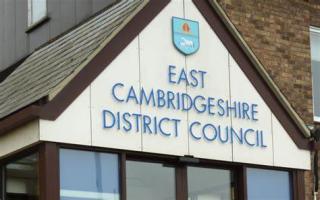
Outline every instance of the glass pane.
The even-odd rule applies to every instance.
[[[314,114],[316,121],[320,120],[320,71],[320,29],[312,28],[311,29],[310,37],[311,53],[311,57],[312,63],[311,61],[312,68],[312,72],[313,90],[314,112]]]
[[[143,162],[127,161],[126,168],[126,172],[127,196],[127,200],[175,200],[175,169],[171,167],[165,167],[161,164]]]
[[[266,170],[261,169],[247,168],[247,178],[248,196],[248,200],[290,200],[291,198],[291,190],[290,177],[288,172],[284,171]]]
[[[31,1],[32,3],[32,24],[37,22],[38,21],[46,15],[46,0],[33,0]]]
[[[202,168],[194,167],[188,167],[188,200],[232,200],[232,175],[231,171],[227,170],[217,169]]]
[[[314,60],[312,61],[312,65],[313,83],[313,90],[314,108],[314,114],[316,117],[320,117],[320,89],[319,91],[320,85],[320,61],[316,61]]]
[[[33,155],[29,156],[11,163],[7,164],[5,168],[6,180],[6,200],[37,200],[39,195],[38,180],[38,153]]]
[[[119,200],[119,170],[118,155],[112,154],[93,152],[73,150],[61,149],[60,152],[60,192],[61,200]]]

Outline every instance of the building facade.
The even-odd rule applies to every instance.
[[[317,15],[318,3],[309,1],[236,1],[172,0],[70,1],[68,10],[65,1],[36,1],[30,0],[23,3],[19,1],[3,1],[0,14],[7,13],[4,7],[13,4],[16,9],[26,9],[23,13],[16,11],[11,15],[24,21],[23,29],[20,21],[16,20],[14,30],[4,26],[1,55],[0,112],[1,199],[115,199],[119,200],[152,199],[160,200],[169,199],[185,200],[230,199],[317,199],[317,176],[316,170],[318,143],[317,113],[318,93],[316,87],[318,35],[317,23],[320,19]],[[9,17],[0,19],[5,24],[11,24]],[[13,32],[22,38],[9,36]],[[21,44],[33,44],[27,48]]]
[[[310,0],[311,1],[265,1],[261,2],[251,1],[218,1],[228,15],[243,37],[262,63],[265,68],[291,104],[307,125],[318,125],[314,120],[312,90],[312,70],[311,63],[310,26],[316,27],[320,27],[319,2]],[[312,173],[305,173],[305,181],[310,185],[306,187],[306,199],[312,199],[313,177]],[[315,84],[313,88],[319,88]]]
[[[1,71],[13,65],[27,56],[37,48],[67,31],[80,23],[84,20],[115,2],[112,0],[71,0],[66,2],[58,0],[47,0],[44,5],[46,8],[43,13],[39,13],[39,17],[35,16],[35,23],[32,23],[28,17],[32,15],[29,7],[28,9],[28,0],[21,1],[17,0],[10,1],[4,0],[0,0],[0,14],[1,12],[0,21],[1,26],[0,35],[0,47],[1,45],[0,61]]]

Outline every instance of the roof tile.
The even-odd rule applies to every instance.
[[[0,85],[0,119],[44,97],[48,96],[57,85],[76,71],[99,47],[107,39],[112,36],[112,33],[117,30],[120,26],[129,16],[136,9],[145,1],[143,0],[122,0],[102,13],[94,17],[85,23],[56,40],[37,50],[33,53],[9,76]]]

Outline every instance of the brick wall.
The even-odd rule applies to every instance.
[[[240,33],[283,93],[296,111],[305,122],[307,124],[313,124],[312,101],[312,92],[311,69],[310,55],[309,32],[309,26],[311,25],[320,27],[320,0],[218,0],[218,1]],[[305,172],[305,178],[306,186],[305,191],[306,200],[312,199],[312,172]]]

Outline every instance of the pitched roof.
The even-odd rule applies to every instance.
[[[145,0],[122,0],[102,13],[94,17],[82,25],[56,40],[31,54],[17,69],[0,84],[0,119],[22,108],[43,98],[54,94],[59,84],[68,77],[80,70],[86,62],[92,58],[97,49],[104,45],[105,41],[110,39],[117,31],[121,27],[125,24],[127,19],[142,5],[144,5]]]
[[[55,120],[77,97],[121,52],[171,0],[123,0],[111,8],[57,40],[33,53],[25,62],[0,85],[0,135],[25,123],[38,118],[50,120]],[[215,0],[192,0],[197,7],[244,72],[279,120],[290,136],[299,148],[310,149],[307,130],[299,117],[290,106],[285,98],[277,88],[255,57],[225,14],[219,9]],[[43,105],[33,105],[33,103],[45,97],[49,100]]]

